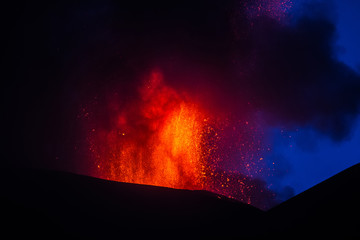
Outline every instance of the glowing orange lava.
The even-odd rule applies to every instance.
[[[208,115],[191,97],[184,93],[180,93],[164,83],[163,75],[158,71],[153,71],[145,80],[131,100],[112,99],[104,104],[94,105],[92,111],[83,108],[83,118],[87,123],[87,142],[94,168],[89,175],[105,179],[125,182],[194,190],[207,190],[248,203],[263,209],[267,209],[274,204],[273,199],[274,195],[266,189],[265,183],[255,179],[254,175],[264,172],[263,154],[267,148],[261,144],[261,131],[257,130],[256,124],[251,123],[247,120],[213,117],[217,114]],[[116,92],[116,96],[121,95]]]
[[[117,125],[114,129],[99,135],[98,142],[105,142],[105,150],[93,144],[92,148],[97,157],[97,165],[100,173],[99,177],[119,181],[184,189],[202,189],[203,168],[201,148],[203,121],[203,117],[197,106],[186,101],[185,97],[181,97],[172,89],[164,85],[161,73],[154,71],[140,90],[140,101],[136,105],[136,111],[124,111],[119,114]]]

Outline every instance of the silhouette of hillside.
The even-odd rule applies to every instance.
[[[76,235],[84,237],[100,237],[121,235],[125,233],[136,234],[147,233],[162,234],[169,233],[178,235],[183,234],[233,234],[252,235],[256,228],[258,221],[264,213],[257,208],[205,191],[180,190],[160,187],[116,182],[62,172],[31,170],[7,171],[3,176],[2,199],[6,201],[2,206],[6,210],[7,230],[11,228],[14,233],[26,231],[35,235],[53,233],[64,235]]]
[[[12,236],[20,235],[52,237],[57,236],[66,237],[70,236],[104,238],[129,234],[136,236],[146,234],[172,236],[212,236],[216,235],[259,236],[296,236],[301,235],[318,236],[360,236],[359,231],[360,195],[359,197],[360,165],[359,163],[266,212],[260,210],[256,208],[210,192],[172,189],[168,188],[116,182],[85,176],[62,172],[28,169],[6,169],[1,176],[2,218],[6,220],[3,229]]]
[[[285,235],[294,233],[303,235],[334,236],[341,236],[345,235],[354,236],[360,236],[360,222],[359,218],[360,212],[360,163],[349,168],[320,183],[313,187],[299,194],[268,211],[266,215],[267,221],[275,223],[267,226],[270,228],[269,233],[279,235]]]

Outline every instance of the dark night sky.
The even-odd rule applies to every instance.
[[[89,102],[98,92],[107,91],[115,85],[123,90],[124,98],[132,98],[134,86],[139,82],[126,80],[137,79],[144,71],[160,65],[169,76],[173,76],[171,85],[177,88],[201,92],[209,86],[214,97],[210,104],[224,106],[228,109],[243,109],[246,114],[256,111],[262,112],[266,123],[267,139],[274,149],[265,159],[270,163],[275,162],[275,174],[266,179],[273,190],[290,189],[296,194],[360,161],[359,143],[360,137],[359,105],[360,101],[359,52],[359,17],[357,13],[360,8],[358,1],[320,1],[308,8],[302,5],[305,1],[296,1],[289,14],[293,17],[288,25],[264,15],[249,20],[239,1],[209,1],[201,0],[176,3],[169,1],[144,1],[140,3],[107,1],[89,1],[38,3],[30,2],[3,7],[5,12],[3,24],[5,45],[6,80],[2,88],[3,129],[5,142],[2,160],[5,166],[28,166],[78,172],[83,162],[74,158],[74,146],[82,145],[79,136],[81,127],[76,118],[83,103]],[[189,76],[195,73],[208,80],[194,82]],[[247,102],[252,102],[253,109],[246,108]],[[181,75],[174,66],[182,68]]]

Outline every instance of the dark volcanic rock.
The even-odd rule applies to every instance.
[[[73,236],[101,238],[126,234],[136,235],[147,234],[175,236],[212,236],[216,235],[259,236],[295,236],[299,235],[344,236],[360,236],[359,228],[360,198],[359,190],[360,176],[360,165],[359,163],[266,212],[260,210],[254,207],[205,191],[194,191],[116,182],[68,173],[41,170],[19,169],[9,169],[3,172],[1,178],[1,194],[2,204],[1,215],[4,220],[3,229],[12,236],[20,234],[51,237],[56,236]]]
[[[360,163],[341,172],[275,207],[266,213],[266,217],[269,222],[270,233],[277,235],[286,235],[291,234],[327,236],[360,236],[360,222],[359,218],[360,212]]]
[[[108,181],[90,177],[60,172],[32,170],[7,171],[3,176],[2,198],[6,202],[2,205],[7,220],[7,230],[12,229],[12,232],[28,232],[36,234],[45,234],[52,232],[67,235],[73,235],[97,237],[120,235],[124,233],[141,234],[143,229],[148,233],[162,234],[169,233],[198,235],[229,234],[253,235],[264,212],[254,207],[205,191],[199,191],[181,190],[159,187]]]

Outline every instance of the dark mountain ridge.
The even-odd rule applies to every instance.
[[[210,235],[263,236],[326,235],[330,236],[339,235],[359,236],[360,191],[358,187],[360,180],[360,164],[357,164],[266,212],[260,210],[256,208],[210,192],[173,189],[168,188],[108,181],[91,177],[62,172],[28,169],[9,169],[3,171],[1,184],[2,216],[6,223],[3,229],[13,235],[24,233],[37,236],[73,236],[101,238],[126,234],[139,235],[143,234],[187,236]]]

